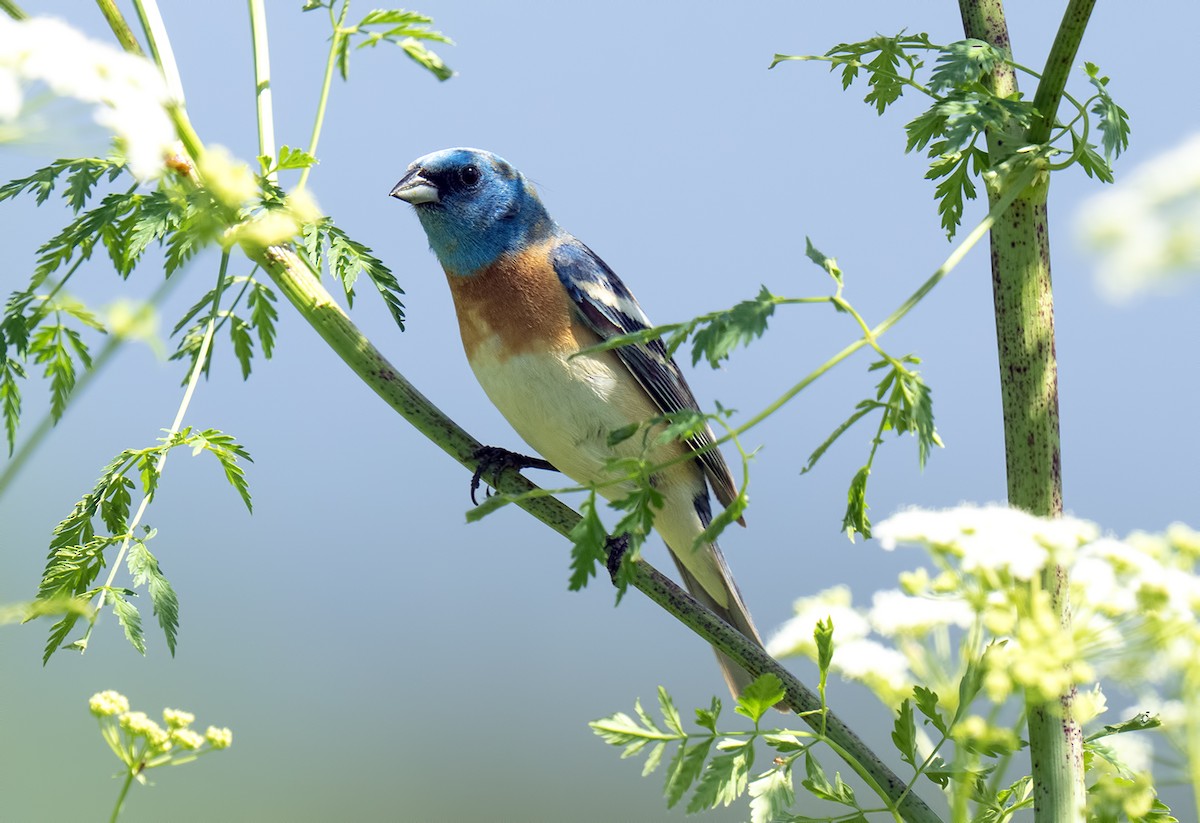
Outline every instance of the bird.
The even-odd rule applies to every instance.
[[[483,390],[521,438],[555,468],[582,485],[596,484],[597,491],[611,501],[629,494],[629,483],[612,485],[611,458],[641,455],[643,438],[633,437],[610,445],[610,433],[674,412],[700,409],[680,369],[659,339],[597,351],[592,348],[613,337],[651,328],[651,322],[627,287],[603,260],[551,218],[532,183],[505,159],[481,149],[453,148],[430,153],[413,161],[389,194],[412,205],[448,281],[467,359]],[[690,439],[657,444],[649,455],[654,466],[690,453],[694,456],[662,468],[649,479],[664,499],[653,521],[691,595],[761,647],[763,643],[717,542],[694,543],[713,518],[708,486],[723,505],[733,502],[739,491],[721,451],[711,445],[716,440],[708,424]],[[735,699],[753,679],[738,664],[717,650],[718,662]]]

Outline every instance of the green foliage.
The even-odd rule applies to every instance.
[[[1005,63],[1020,71],[1029,71],[1009,60],[1004,53],[978,39],[966,39],[943,46],[932,43],[926,34],[907,35],[902,32],[892,37],[878,35],[862,42],[840,44],[821,56],[776,55],[771,67],[787,60],[819,60],[841,69],[843,88],[847,88],[865,72],[868,93],[864,100],[881,114],[899,98],[907,86],[932,99],[931,107],[906,124],[906,151],[925,150],[931,164],[925,178],[936,181],[934,196],[943,229],[952,239],[962,222],[966,202],[977,197],[975,181],[989,171],[990,161],[982,142],[986,131],[1004,132],[1014,136],[1010,140],[1015,150],[1035,119],[1032,104],[1018,97],[1000,97],[990,90],[990,76]],[[1070,140],[1070,158],[1055,169],[1077,163],[1085,173],[1106,182],[1112,182],[1111,162],[1127,147],[1129,130],[1127,113],[1110,98],[1107,80],[1093,63],[1085,63],[1085,72],[1097,93],[1083,105],[1067,94],[1066,99],[1079,110],[1077,117],[1051,137],[1050,146],[1036,148],[1031,157],[1066,150],[1054,144]],[[1094,116],[1106,151],[1102,157],[1088,140],[1089,113]],[[931,51],[938,55],[925,86],[916,77],[925,64],[920,54]],[[1082,120],[1082,135],[1073,125]]]
[[[179,603],[174,590],[167,578],[161,572],[157,558],[150,552],[146,544],[154,535],[152,531],[148,530],[145,538],[135,538],[130,542],[127,565],[135,587],[146,587],[150,598],[154,614],[165,636],[169,651],[174,657],[177,641]],[[140,644],[138,651],[145,652],[144,640]]]
[[[265,155],[259,155],[260,175],[264,178],[275,172],[287,170],[301,170],[311,167],[317,162],[315,157],[307,151],[286,145],[282,145],[279,150],[279,155],[278,159]]]
[[[24,178],[18,178],[0,187],[0,202],[26,192],[34,194],[38,206],[45,203],[62,177],[67,178],[62,194],[75,213],[79,212],[90,198],[93,189],[103,176],[110,182],[114,181],[124,169],[123,165],[111,160],[95,158],[80,158],[76,159],[60,159]]]
[[[835,284],[839,290],[844,286],[842,271],[838,265],[836,259],[825,255],[814,246],[810,238],[806,236],[806,256],[814,263],[825,271],[834,280]]]
[[[1100,75],[1098,65],[1085,61],[1084,68],[1089,80],[1096,90],[1090,111],[1097,116],[1097,125],[1101,133],[1105,152],[1105,163],[1106,167],[1128,147],[1130,128],[1127,113],[1112,98],[1108,90],[1109,77]]]
[[[427,47],[423,42],[453,43],[444,34],[430,28],[433,19],[419,13],[403,10],[372,10],[354,26],[342,26],[350,3],[344,2],[335,12],[336,0],[308,0],[301,10],[310,11],[323,8],[328,9],[335,33],[335,61],[343,80],[348,79],[350,45],[356,42],[356,48],[372,47],[382,42],[390,43],[399,47],[410,58],[441,81],[447,80],[454,75],[437,54]]]
[[[693,328],[692,363],[696,366],[702,359],[707,361],[711,367],[716,368],[739,346],[745,346],[765,334],[768,319],[774,314],[777,298],[763,285],[755,298],[738,303],[730,309],[705,315]]]
[[[352,308],[355,295],[354,287],[360,274],[365,274],[376,287],[398,327],[404,328],[404,306],[399,297],[404,293],[391,270],[372,254],[371,249],[347,236],[345,232],[335,226],[331,218],[325,218],[318,222],[303,227],[301,250],[314,270],[321,271],[323,265],[335,279],[340,282]]]
[[[37,597],[38,602],[54,602],[68,597],[85,604],[100,596],[108,601],[132,645],[144,654],[145,642],[138,610],[126,597],[137,595],[135,590],[93,585],[107,562],[104,551],[111,546],[128,546],[128,567],[135,587],[145,587],[172,654],[175,650],[178,624],[178,602],[173,589],[145,543],[155,535],[149,528],[143,538],[130,533],[129,517],[135,476],[142,495],[152,501],[158,486],[161,462],[172,448],[189,447],[194,455],[207,451],[219,461],[227,479],[249,509],[251,504],[247,483],[239,460],[250,460],[249,454],[228,435],[210,428],[199,432],[187,427],[147,448],[123,450],[107,465],[93,487],[55,529]],[[65,614],[52,628],[44,653],[43,663],[62,646],[82,614],[78,609]],[[86,645],[86,636],[68,646],[82,650]]]
[[[868,40],[857,43],[842,43],[829,50],[824,57],[831,65],[831,71],[841,67],[843,89],[848,89],[859,76],[860,69],[865,71],[868,92],[863,101],[874,106],[881,116],[886,108],[900,98],[905,86],[913,86],[916,73],[924,64],[918,53],[934,48],[925,34],[906,35],[903,31],[892,37],[878,35]],[[813,58],[792,58],[777,54],[771,68],[786,59],[817,59]]]
[[[275,346],[277,312],[275,305],[277,298],[271,289],[253,276],[239,276],[231,278],[220,278],[218,285],[204,294],[179,320],[172,331],[172,337],[183,332],[175,352],[171,356],[171,360],[187,360],[189,367],[183,381],[187,382],[199,356],[210,322],[217,320],[217,331],[228,326],[230,342],[244,379],[250,377],[256,339],[264,357],[270,359]],[[226,293],[236,288],[237,292],[227,308],[219,308]],[[243,300],[249,312],[248,320],[236,312]],[[209,374],[213,360],[210,355],[204,365],[205,374]]]
[[[919,466],[923,468],[933,446],[943,445],[934,425],[931,392],[918,371],[907,368],[920,363],[919,359],[911,354],[899,358],[887,357],[871,364],[870,371],[886,370],[877,386],[875,396],[861,401],[850,416],[837,427],[812,453],[800,473],[810,472],[830,447],[859,420],[875,411],[882,413],[867,461],[855,474],[848,490],[846,511],[843,520],[843,530],[851,536],[858,532],[868,539],[871,535],[871,524],[867,514],[866,489],[876,453],[885,432],[892,431],[898,435],[909,433],[917,437]]]
[[[595,734],[606,742],[622,749],[621,759],[647,754],[642,776],[651,775],[664,761],[667,747],[676,746],[665,770],[664,795],[668,808],[673,808],[691,793],[686,806],[688,813],[729,805],[748,795],[753,823],[809,819],[788,815],[796,800],[792,769],[797,759],[803,758],[805,772],[800,784],[814,797],[841,805],[852,813],[836,819],[853,819],[864,812],[852,788],[844,782],[838,772],[830,779],[812,753],[812,746],[823,738],[810,732],[764,731],[759,724],[770,708],[784,698],[784,690],[778,678],[766,673],[747,687],[737,702],[735,712],[754,721],[753,730],[719,731],[721,704],[715,697],[709,707],[695,709],[697,731],[687,732],[671,697],[661,686],[657,692],[663,723],[659,724],[635,701],[635,717],[622,712],[589,723]],[[756,750],[761,744],[771,756],[768,768],[756,771]]]
[[[583,353],[610,350],[633,344],[644,344],[656,339],[663,339],[668,352],[673,355],[688,339],[692,339],[691,357],[694,366],[704,359],[715,369],[739,346],[747,346],[766,332],[768,320],[773,314],[776,305],[788,301],[773,294],[763,285],[754,298],[740,302],[731,308],[708,313],[682,323],[666,324],[621,335],[616,335],[588,349]]]
[[[641,549],[652,530],[655,514],[662,508],[664,501],[662,493],[650,483],[651,464],[643,458],[622,458],[609,461],[614,473],[630,474],[637,480],[628,495],[610,502],[613,509],[624,513],[613,528],[613,534],[626,540],[626,549],[613,581],[617,591],[616,597],[618,604],[627,591],[633,577],[634,563],[640,555]]]
[[[592,490],[580,506],[581,519],[572,529],[568,537],[571,540],[569,590],[578,591],[585,587],[590,578],[597,575],[597,566],[603,568],[607,560],[606,544],[607,533],[596,512],[597,498],[596,493]]]

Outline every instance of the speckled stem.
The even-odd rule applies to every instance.
[[[1057,516],[1062,514],[1062,494],[1058,394],[1047,207],[1048,179],[1044,176],[1019,194],[993,227],[991,241],[992,275],[1004,424],[1008,496],[1011,505],[1037,515]],[[1081,732],[1073,713],[1074,688],[1050,701],[1032,693],[1026,696],[1036,823],[1083,823],[1086,803]],[[1046,141],[1093,1],[1070,3],[1047,63],[1047,73],[1034,99],[1040,115],[1029,132],[1016,125],[988,133],[990,162],[994,168],[1022,146]],[[959,0],[965,34],[987,42],[1012,55],[1002,0]],[[1049,568],[1040,583],[1051,595],[1052,605],[1064,626],[1070,626],[1071,617],[1065,569]],[[997,67],[991,80],[994,92],[1005,97],[1017,92],[1016,72],[1008,65]],[[997,202],[1006,192],[989,186],[990,201]]]

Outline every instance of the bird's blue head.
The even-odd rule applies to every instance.
[[[470,148],[453,148],[432,153],[415,160],[389,194],[413,205],[434,251],[444,268],[455,275],[471,275],[502,256],[549,237],[556,229],[531,184],[505,160],[489,152]]]

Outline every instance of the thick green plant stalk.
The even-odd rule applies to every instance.
[[[1057,373],[1047,207],[1048,177],[1047,173],[1020,192],[992,229],[991,248],[993,286],[1004,425],[1008,499],[1012,506],[1044,517],[1062,514],[1062,491]],[[1071,823],[1084,820],[1086,803],[1081,730],[1073,712],[1074,687],[1052,700],[1030,692],[1025,697],[1037,823]],[[991,130],[987,136],[991,167],[995,169],[1021,147],[1047,141],[1066,80],[1095,0],[1072,1],[1068,6],[1035,98],[1038,116],[1030,129]],[[1002,0],[959,0],[965,35],[985,41],[1012,57]],[[1071,617],[1065,569],[1050,568],[1039,583],[1050,596],[1051,606],[1063,626],[1069,628]],[[1002,64],[991,77],[992,88],[999,96],[1011,96],[1018,92],[1014,68]],[[1005,195],[1004,182],[989,187],[989,200],[994,203]]]

